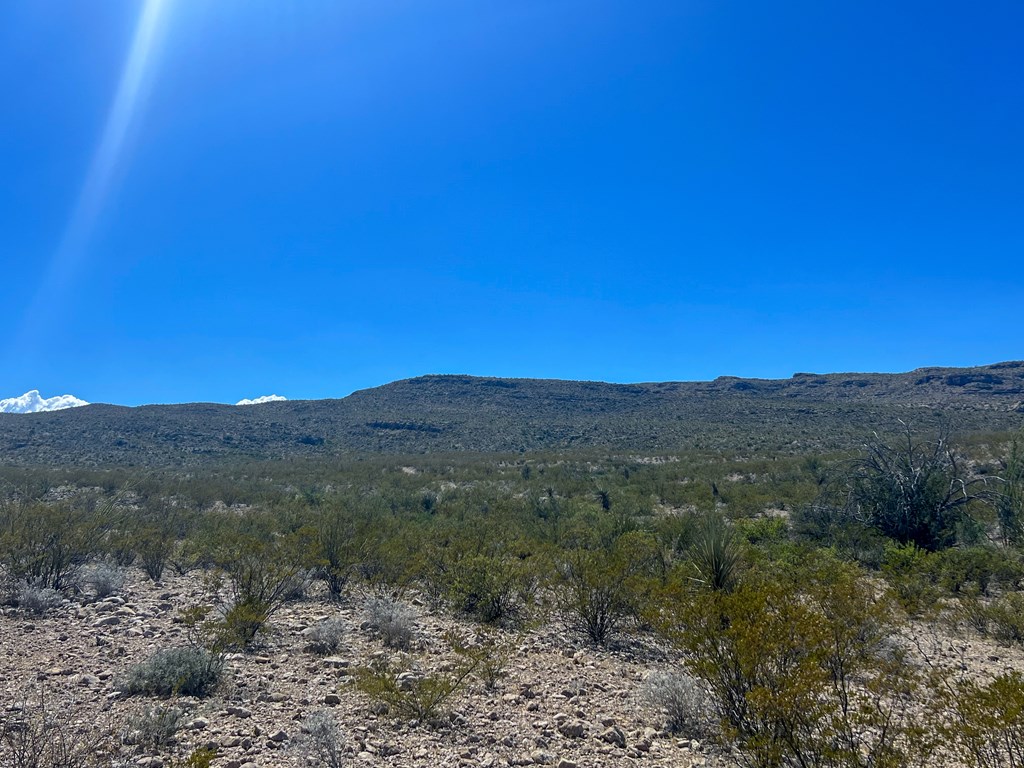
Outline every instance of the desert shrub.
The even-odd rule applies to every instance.
[[[708,589],[715,590],[730,591],[736,584],[739,561],[739,544],[732,530],[721,515],[710,515],[705,518],[689,551],[689,559],[694,571],[693,579]]]
[[[27,694],[19,700],[3,702],[0,720],[0,764],[7,768],[100,768],[113,765],[110,756],[114,748],[112,734],[83,722],[73,706],[62,705],[58,708],[46,698],[44,689],[32,694]]]
[[[111,563],[101,561],[87,568],[83,575],[82,581],[90,587],[97,598],[101,599],[119,593],[123,588],[127,577],[123,569]]]
[[[649,566],[655,562],[656,552],[655,545],[641,534],[630,533],[618,538],[611,548],[579,549],[564,553],[556,572],[556,597],[559,607],[569,626],[585,634],[590,640],[599,645],[605,644],[627,619],[637,613],[636,599]]]
[[[696,738],[702,738],[713,732],[715,717],[709,695],[698,680],[685,673],[671,671],[652,673],[645,682],[641,694],[644,701],[664,717],[664,727],[671,733]]]
[[[309,649],[316,654],[327,655],[335,652],[340,646],[345,633],[345,622],[339,617],[326,619],[311,627],[306,635]]]
[[[340,597],[344,591],[355,565],[358,555],[357,520],[346,509],[339,507],[332,507],[319,513],[313,522],[320,561],[317,573],[327,586],[331,596],[335,598]]]
[[[307,716],[302,724],[302,735],[297,741],[298,746],[319,764],[331,768],[340,768],[344,763],[344,735],[332,714],[325,710],[318,710]]]
[[[835,488],[828,486],[820,498],[812,503],[796,507],[790,518],[791,528],[796,538],[824,547],[832,547],[865,566],[876,570],[881,566],[885,545],[889,540],[875,528],[851,517],[849,510],[835,498]]]
[[[149,751],[156,753],[175,742],[177,733],[181,726],[185,713],[183,709],[171,705],[155,704],[144,708],[133,717],[131,727],[124,739],[127,743],[140,745]]]
[[[1024,644],[1024,594],[1013,591],[994,601],[985,609],[985,616],[987,620],[988,631],[997,642],[1007,646]]]
[[[851,567],[832,562],[784,581],[762,575],[746,579],[731,592],[702,590],[694,594],[678,608],[679,628],[674,637],[688,654],[688,668],[710,691],[716,714],[727,736],[735,740],[749,763],[760,768],[789,765],[870,767],[907,765],[925,747],[910,714],[917,690],[916,676],[901,654],[885,642],[892,622],[892,609]]]
[[[1024,539],[1024,445],[1018,438],[1011,443],[1010,453],[1003,468],[1003,486],[995,503],[1001,536],[1005,543],[1018,544]]]
[[[389,714],[396,717],[413,720],[421,724],[435,725],[439,723],[447,706],[451,700],[463,691],[470,675],[476,670],[477,662],[470,658],[448,671],[441,671],[428,674],[413,670],[406,666],[395,668],[386,663],[373,667],[360,668],[356,670],[356,686],[375,701],[387,706]]]
[[[845,482],[847,493],[847,511],[853,519],[873,526],[886,536],[904,544],[912,543],[928,551],[942,549],[955,543],[958,528],[967,514],[967,507],[979,497],[972,491],[978,483],[968,478],[960,459],[949,443],[948,430],[943,427],[933,441],[917,440],[908,426],[898,441],[890,444],[877,437],[869,442],[863,456],[853,464]]]
[[[392,648],[406,649],[410,647],[415,635],[415,612],[407,603],[388,597],[372,597],[367,602],[365,612],[368,626],[379,634],[385,645]]]
[[[989,632],[989,622],[988,605],[976,596],[965,594],[960,596],[949,617],[955,629],[964,624],[981,634],[986,636]]]
[[[202,697],[209,695],[219,683],[224,667],[223,657],[204,648],[194,647],[180,647],[158,651],[147,660],[130,668],[119,683],[119,688],[130,694],[140,694],[162,696],[180,695]]]
[[[881,569],[894,594],[904,609],[911,615],[918,615],[936,606],[939,595],[939,591],[936,584],[938,576],[938,555],[927,551],[912,543],[901,545],[890,543],[884,550]]]
[[[182,764],[183,768],[211,768],[213,761],[217,757],[218,753],[216,747],[198,747],[192,751]]]
[[[100,549],[103,537],[110,526],[109,506],[98,509],[90,509],[68,504],[55,505],[38,503],[34,504],[7,502],[0,505],[0,562],[11,579],[58,590],[72,585],[81,566]]]
[[[475,675],[489,691],[496,690],[501,679],[506,675],[508,663],[513,651],[511,642],[490,634],[480,637],[476,643],[464,643],[450,633],[448,639],[456,653],[466,659],[471,666]]]
[[[460,559],[452,568],[448,576],[448,599],[456,610],[469,615],[484,623],[495,623],[512,617],[517,613],[519,588],[521,580],[517,561],[510,557],[490,557],[482,555],[475,555]]]
[[[133,544],[143,570],[152,581],[159,582],[165,568],[175,551],[177,543],[173,532],[165,526],[151,525],[140,528],[135,534]]]
[[[954,595],[970,584],[982,595],[988,595],[991,586],[1002,585],[1014,585],[1021,579],[1022,571],[1019,556],[1009,550],[990,546],[975,546],[960,548],[951,548],[938,553],[935,564],[940,584]]]
[[[15,596],[15,601],[18,607],[24,610],[37,615],[44,615],[59,607],[63,601],[61,594],[56,590],[48,587],[38,587],[27,584],[21,584],[16,587]]]
[[[248,648],[273,615],[296,591],[307,574],[306,566],[311,560],[310,532],[304,529],[285,535],[264,532],[260,535],[232,530],[222,531],[214,549],[213,560],[226,579],[231,599],[224,617],[225,638],[230,639],[232,645],[243,649]]]
[[[1000,675],[985,685],[972,680],[962,680],[950,686],[948,697],[942,700],[944,713],[953,713],[943,718],[942,734],[946,743],[963,764],[984,768],[1020,768],[1024,763],[1024,679],[1020,672],[1014,671]]]

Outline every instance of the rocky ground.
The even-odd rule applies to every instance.
[[[341,604],[329,602],[314,586],[306,598],[288,603],[272,618],[273,629],[264,647],[251,654],[229,656],[226,678],[213,697],[164,700],[123,694],[119,682],[127,671],[159,650],[187,644],[186,631],[180,620],[180,609],[209,600],[200,575],[168,575],[157,585],[133,569],[123,589],[104,599],[69,600],[41,617],[6,607],[0,616],[1,716],[14,723],[20,702],[44,700],[45,707],[70,733],[109,733],[116,764],[154,767],[180,765],[196,748],[216,747],[216,768],[323,765],[303,727],[310,715],[323,710],[340,727],[345,764],[422,767],[531,765],[572,766],[614,765],[721,766],[734,764],[715,745],[672,735],[661,729],[661,716],[642,700],[643,681],[652,670],[671,668],[674,659],[651,643],[635,642],[617,649],[595,649],[556,623],[523,633],[502,632],[499,639],[510,649],[503,675],[491,691],[475,676],[465,691],[453,697],[444,723],[431,727],[393,718],[354,685],[354,669],[387,659],[430,670],[452,670],[461,662],[451,649],[451,633],[471,643],[476,629],[416,600],[415,639],[409,653],[387,648],[366,621],[367,594],[356,593]],[[133,732],[154,717],[154,706],[183,709],[174,743],[160,748],[138,744]],[[308,629],[333,616],[342,619],[344,630],[340,648],[326,657],[309,651]]]
[[[451,650],[454,637],[469,644],[479,640],[479,628],[408,596],[415,613],[413,642],[408,652],[386,647],[367,620],[367,606],[374,596],[356,589],[344,602],[330,602],[318,584],[281,608],[262,647],[251,653],[229,655],[224,680],[212,697],[163,699],[123,694],[124,673],[160,650],[188,644],[181,610],[210,601],[201,574],[169,575],[157,585],[132,569],[124,588],[102,600],[83,595],[39,616],[9,606],[0,612],[0,726],[15,724],[42,705],[49,719],[78,741],[100,736],[115,765],[154,768],[195,765],[185,762],[196,749],[215,748],[214,768],[329,765],[306,730],[312,715],[336,725],[341,736],[338,764],[413,767],[537,765],[572,766],[735,766],[737,757],[715,743],[670,734],[643,695],[645,680],[654,672],[679,669],[679,657],[650,638],[633,639],[616,648],[597,649],[553,620],[526,632],[499,631],[497,640],[508,649],[503,674],[492,689],[477,675],[450,701],[443,722],[429,726],[395,717],[355,686],[355,670],[386,660],[426,672],[456,670],[464,659]],[[967,632],[953,634],[934,628],[903,638],[934,662],[983,677],[1023,666],[1022,650],[1003,648]],[[163,709],[182,710],[173,742],[159,746],[141,743],[137,733]],[[327,656],[310,649],[310,629],[330,619],[341,620],[341,644]]]

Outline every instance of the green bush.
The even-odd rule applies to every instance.
[[[1024,594],[1017,592],[1005,594],[1006,595],[994,601],[986,608],[985,613],[988,624],[988,631],[998,643],[1008,646],[1024,644]]]
[[[961,763],[979,768],[1018,768],[1024,764],[1024,677],[1018,671],[1000,674],[989,683],[983,684],[970,680],[960,681],[950,687],[949,696],[942,701],[944,713],[952,713],[952,718],[946,714],[942,719],[944,740]]]
[[[203,697],[212,693],[221,679],[224,667],[224,658],[203,648],[191,647],[180,647],[158,651],[149,659],[129,669],[123,679],[119,681],[119,688],[132,695],[140,694],[166,697],[176,695]]]
[[[611,548],[579,549],[564,553],[557,569],[556,596],[560,610],[569,626],[581,632],[597,645],[604,645],[628,618],[639,613],[637,598],[646,582],[645,578],[656,557],[656,544],[642,534],[630,533],[619,537]]]
[[[958,593],[967,586],[972,586],[981,595],[988,595],[991,586],[1015,586],[1022,576],[1022,568],[1019,556],[1010,550],[989,546],[975,546],[962,548],[953,548],[937,553],[935,564],[940,584],[951,593]]]
[[[153,525],[142,527],[134,535],[134,548],[144,571],[152,581],[157,582],[162,578],[163,571],[175,552],[177,543],[172,531],[167,526]]]
[[[881,568],[882,572],[902,607],[911,615],[918,615],[936,608],[938,604],[939,592],[936,584],[938,571],[938,555],[927,551],[912,543],[901,545],[891,543],[885,548]]]
[[[513,617],[517,612],[520,581],[519,562],[510,557],[488,557],[481,554],[460,559],[451,569],[448,575],[448,599],[456,610],[471,616],[484,623],[495,623]]]
[[[731,591],[736,584],[740,560],[739,543],[728,523],[720,515],[709,515],[705,519],[689,551],[690,561],[695,573],[693,579],[704,587],[713,591]]]
[[[418,672],[406,665],[394,668],[385,663],[377,667],[358,668],[355,675],[357,687],[375,701],[387,706],[389,714],[396,717],[413,720],[420,724],[436,725],[440,722],[446,707],[452,699],[463,691],[471,674],[476,670],[479,661],[469,657],[449,671],[426,673]]]
[[[890,444],[877,437],[870,441],[863,456],[854,463],[845,481],[847,488],[847,511],[854,519],[871,525],[887,536],[903,544],[913,544],[930,552],[955,544],[958,528],[967,514],[968,506],[978,498],[973,489],[977,482],[968,478],[961,460],[950,444],[947,429],[941,429],[933,441],[917,440],[908,426],[899,441]]]
[[[265,519],[249,523],[257,528],[250,533],[231,529],[221,531],[213,550],[214,562],[226,579],[231,599],[223,620],[224,638],[231,646],[243,649],[248,648],[276,611],[295,593],[307,573],[305,567],[312,562],[314,549],[310,532],[307,528],[283,535],[257,526],[269,524]]]
[[[1024,443],[1019,439],[1015,439],[1011,445],[1010,452],[1003,468],[1003,488],[996,501],[997,512],[1001,535],[1005,543],[1018,544],[1024,539]]]
[[[734,739],[750,764],[763,768],[792,765],[894,768],[908,764],[925,746],[910,713],[917,686],[914,671],[885,642],[892,623],[892,609],[852,567],[833,562],[784,580],[750,575],[732,591],[699,591],[676,609],[676,640],[687,653],[689,670],[710,690],[718,716],[728,736]]]
[[[54,505],[38,503],[0,502],[0,563],[9,578],[39,587],[59,590],[72,586],[81,567],[100,550],[103,539],[111,524],[110,506],[95,509],[69,504]]]

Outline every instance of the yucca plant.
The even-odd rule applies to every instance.
[[[695,573],[693,581],[712,591],[731,592],[736,583],[740,558],[739,544],[733,531],[724,518],[718,515],[709,515],[704,521],[690,550],[690,560]]]

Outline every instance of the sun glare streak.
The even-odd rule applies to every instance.
[[[45,335],[43,327],[87,254],[88,239],[102,210],[123,157],[127,139],[144,101],[157,46],[160,28],[169,0],[144,0],[135,31],[114,98],[75,205],[57,249],[46,268],[39,288],[22,324],[21,343],[15,346],[16,352],[37,336]]]

